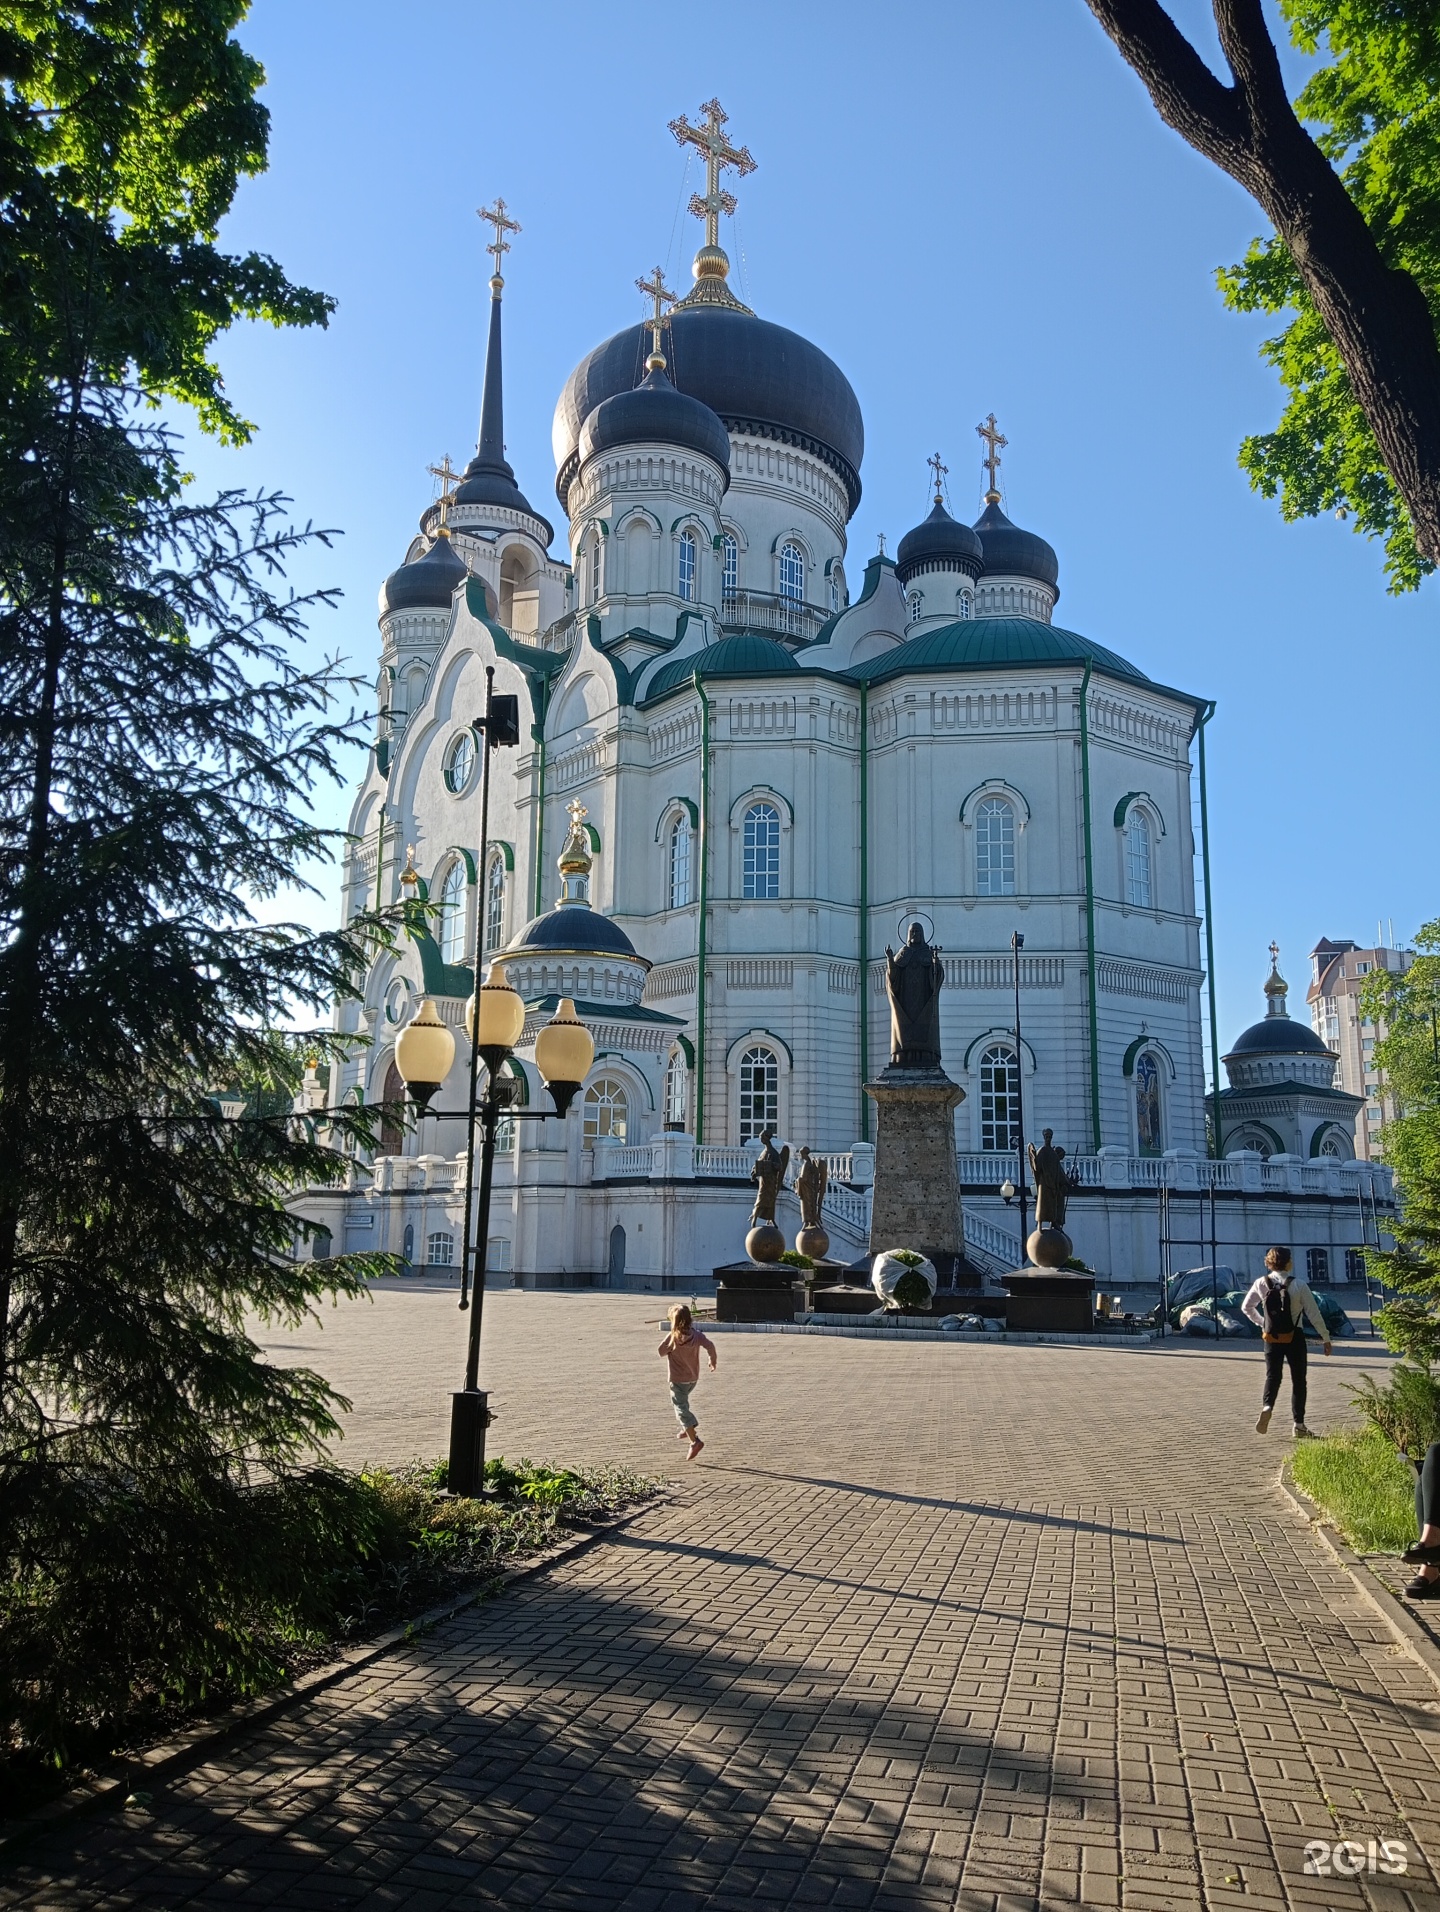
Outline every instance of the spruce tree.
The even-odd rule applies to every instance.
[[[156,405],[178,401],[225,439],[249,435],[223,392],[212,344],[235,318],[323,324],[330,301],[290,283],[271,259],[223,253],[216,232],[240,177],[263,169],[268,119],[254,96],[262,74],[231,36],[244,8],[232,0],[30,0],[0,8],[0,713],[6,770],[0,793],[0,1535],[0,1689],[9,1737],[61,1757],[76,1735],[150,1700],[266,1678],[276,1611],[303,1611],[307,1567],[331,1557],[355,1511],[341,1477],[306,1470],[336,1425],[336,1399],[316,1374],[266,1363],[251,1336],[256,1320],[296,1321],[325,1297],[358,1295],[377,1262],[299,1252],[287,1196],[345,1173],[347,1146],[373,1140],[366,1111],[350,1111],[319,1136],[287,1113],[310,1052],[328,1053],[330,1037],[285,1033],[353,986],[384,927],[366,918],[327,935],[257,917],[330,844],[309,806],[353,731],[349,684],[333,661],[310,669],[296,655],[309,612],[329,594],[294,595],[283,574],[301,541],[280,495],[195,497]],[[243,1115],[225,1116],[220,1088],[238,1088]]]

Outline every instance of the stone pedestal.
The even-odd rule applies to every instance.
[[[1059,1333],[1093,1333],[1095,1276],[1027,1268],[1001,1278],[1008,1296],[1004,1321],[1008,1330]]]
[[[805,1305],[804,1285],[795,1280],[796,1271],[786,1266],[762,1266],[748,1260],[714,1268],[716,1283],[716,1316],[719,1321],[750,1322],[790,1322]]]
[[[935,1264],[943,1289],[955,1286],[955,1273],[964,1266],[963,1225],[953,1115],[966,1093],[940,1069],[902,1069],[891,1065],[864,1088],[877,1107],[877,1131],[870,1245],[872,1253],[901,1248],[917,1251]]]

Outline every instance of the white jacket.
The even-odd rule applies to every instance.
[[[1292,1276],[1288,1283],[1291,1318],[1298,1332],[1303,1321],[1309,1321],[1322,1341],[1329,1342],[1332,1336],[1308,1283],[1298,1276]],[[1264,1305],[1264,1297],[1273,1277],[1267,1273],[1259,1278],[1248,1291],[1242,1303],[1242,1313],[1264,1332],[1266,1324]]]

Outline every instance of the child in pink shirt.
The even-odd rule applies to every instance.
[[[681,1303],[669,1308],[670,1332],[659,1346],[658,1354],[667,1358],[671,1400],[681,1425],[676,1438],[689,1438],[687,1460],[694,1460],[703,1449],[696,1418],[690,1407],[690,1395],[699,1378],[701,1350],[707,1352],[712,1372],[717,1366],[716,1349],[707,1337],[695,1327],[691,1310]]]

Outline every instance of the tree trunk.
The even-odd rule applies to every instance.
[[[1091,10],[1146,86],[1164,121],[1243,186],[1259,203],[1288,249],[1345,368],[1355,395],[1411,519],[1421,554],[1440,565],[1440,344],[1425,297],[1412,276],[1387,265],[1359,209],[1291,107],[1259,0],[1213,0],[1217,28],[1235,83],[1227,88],[1204,63],[1157,0],[1088,0]]]

